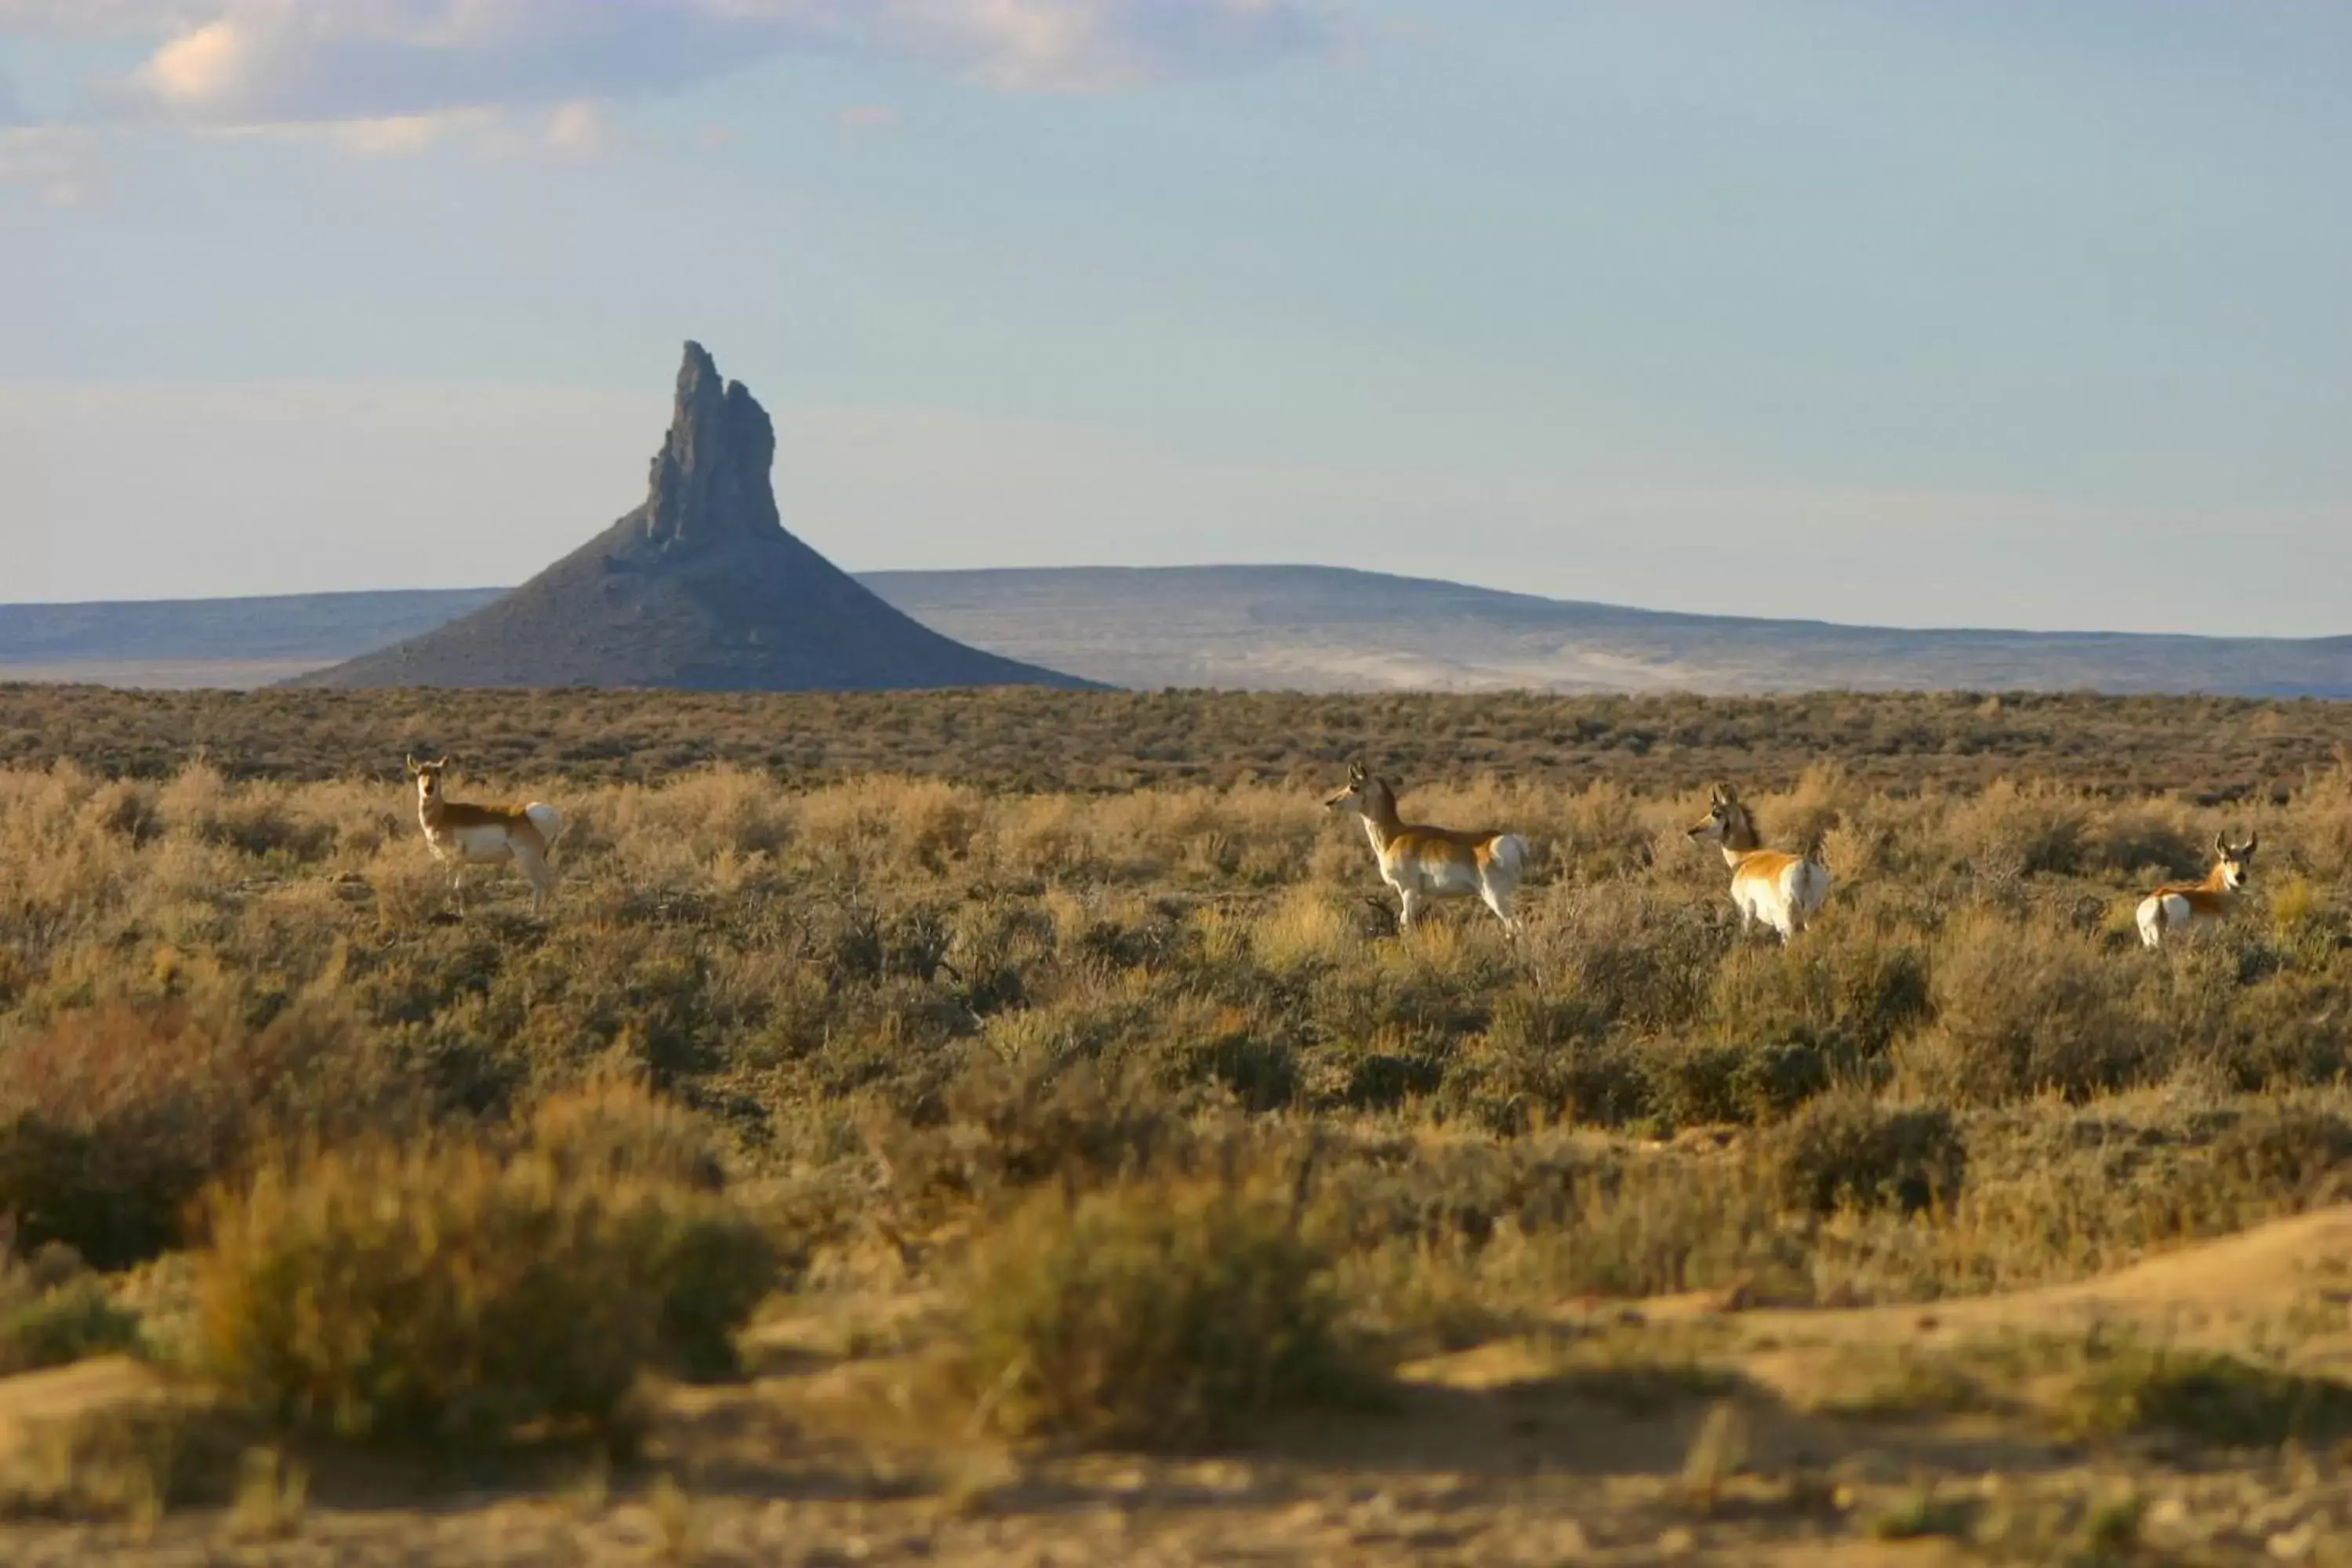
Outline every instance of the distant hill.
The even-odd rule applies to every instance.
[[[2314,639],[2225,638],[2133,634],[1899,629],[1658,612],[1321,566],[1212,566],[1150,569],[1096,568],[872,574],[863,580],[908,614],[961,638],[1120,685],[1329,690],[1535,689],[1560,691],[1870,689],[2050,689],[2352,697],[2352,636]]]
[[[1076,688],[1088,683],[961,644],[897,611],[782,526],[771,479],[776,445],[771,418],[741,382],[724,382],[709,353],[691,342],[685,346],[668,432],[652,464],[646,502],[518,588],[440,626],[295,679],[293,684],[331,687],[600,687],[709,690],[893,689],[1038,684]]]
[[[937,632],[991,652],[1118,686],[1342,690],[1537,689],[1562,691],[1861,689],[2062,689],[2352,698],[2352,637],[2281,639],[1983,630],[1907,630],[1674,614],[1540,597],[1433,581],[1310,565],[876,573],[857,579],[882,600]],[[0,606],[0,678],[93,679],[125,684],[195,684],[190,674],[253,659],[321,665],[480,609],[495,590],[455,590],[176,603]],[[136,667],[127,677],[98,661]]]
[[[0,679],[77,679],[100,684],[259,686],[434,629],[500,596],[502,588],[342,593],[260,597],[0,605]]]

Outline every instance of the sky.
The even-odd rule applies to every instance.
[[[785,524],[848,569],[1309,561],[1657,608],[1889,624],[2296,635],[2352,634],[2352,6],[2338,0],[0,0],[0,601],[165,597],[516,583],[641,500],[683,340],[698,339],[776,416]]]

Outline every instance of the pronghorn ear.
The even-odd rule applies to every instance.
[[[2217,857],[2225,859],[2231,858],[2231,852],[2224,833],[2218,833],[2212,844]]]
[[[412,753],[406,755],[405,760],[406,773],[410,776],[415,776],[420,771],[419,766]]]
[[[1733,789],[1729,784],[1717,783],[1713,788],[1711,795],[1712,804],[1718,805],[1729,805],[1735,798]]]
[[[1360,759],[1350,763],[1349,780],[1353,784],[1363,784],[1368,778],[1370,774]]]
[[[450,757],[445,756],[438,759],[430,765],[436,770],[446,770],[450,764]]]
[[[2259,833],[2250,833],[2241,852],[2242,858],[2250,859],[2255,852],[2259,839]]]

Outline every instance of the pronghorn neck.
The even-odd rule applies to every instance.
[[[2226,900],[2236,897],[2237,889],[2230,886],[2226,879],[2224,863],[2217,863],[2210,870],[2201,886],[2202,890],[2221,900]]]
[[[429,795],[420,789],[418,793],[418,810],[420,820],[428,830],[438,826],[445,821],[448,803],[445,790],[436,790]]]
[[[1736,870],[1746,858],[1761,850],[1763,846],[1753,819],[1742,804],[1728,812],[1720,846],[1727,865]]]
[[[1402,824],[1392,792],[1385,785],[1376,781],[1362,793],[1359,812],[1376,855],[1383,855],[1391,840],[1402,831]]]

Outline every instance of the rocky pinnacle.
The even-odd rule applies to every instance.
[[[643,522],[646,539],[660,549],[689,548],[776,530],[782,525],[771,479],[775,447],[773,426],[767,414],[741,382],[725,383],[710,355],[698,343],[688,342],[677,378],[672,417],[664,447],[652,461]]]
[[[355,687],[661,688],[703,690],[912,689],[1023,684],[1075,687],[1087,683],[954,642],[891,607],[782,525],[772,478],[777,443],[771,419],[743,384],[727,383],[705,349],[688,342],[677,376],[671,421],[651,466],[645,501],[505,595],[432,631],[299,679],[300,685]]]

